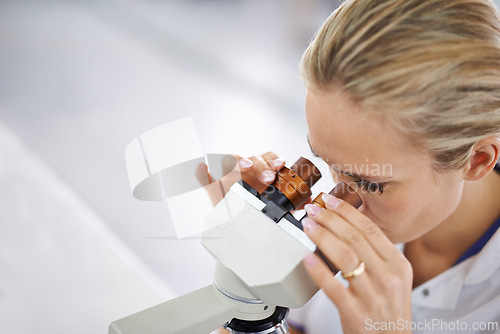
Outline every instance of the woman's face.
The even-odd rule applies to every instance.
[[[438,173],[434,170],[429,156],[415,148],[405,137],[377,118],[364,112],[339,89],[321,90],[311,87],[308,91],[306,101],[306,114],[308,126],[308,137],[313,152],[320,156],[331,168],[335,180],[345,182],[352,186],[363,200],[363,205],[358,209],[380,227],[393,243],[408,242],[421,236],[442,222],[454,212],[461,198],[463,183],[463,175],[460,171],[443,173]]]

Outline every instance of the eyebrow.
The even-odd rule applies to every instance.
[[[390,179],[385,181],[375,180],[372,177],[364,175],[351,173],[344,171],[339,170],[333,167],[333,165],[327,163],[330,168],[337,172],[353,178],[368,182],[369,183],[387,183]],[[307,142],[312,153],[315,157],[323,159],[314,151],[314,150],[309,140],[309,136],[307,134],[306,139],[307,137]]]

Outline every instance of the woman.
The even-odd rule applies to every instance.
[[[306,333],[427,332],[496,332],[500,321],[500,230],[500,177],[494,170],[500,150],[500,22],[493,4],[486,0],[351,0],[343,3],[323,24],[303,57],[302,73],[307,85],[306,113],[311,150],[331,166],[333,177],[354,187],[364,202],[358,210],[331,196],[326,197],[327,209],[306,205],[310,219],[304,222],[304,230],[329,259],[345,274],[345,282],[334,278],[325,265],[312,253],[303,260],[307,270],[331,302],[315,306],[314,298],[299,315],[290,318],[304,324]],[[269,153],[241,160],[239,164],[246,181],[263,190],[285,162],[277,154]],[[336,327],[337,310],[342,329]],[[394,245],[404,243],[403,252]]]

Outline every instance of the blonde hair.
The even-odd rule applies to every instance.
[[[498,12],[492,2],[484,0],[349,0],[344,2],[323,24],[303,56],[301,64],[301,72],[306,84],[325,90],[334,87],[339,87],[364,109],[386,119],[415,143],[429,151],[439,170],[458,169],[463,167],[468,160],[475,144],[480,140],[493,136],[500,137],[500,25]]]

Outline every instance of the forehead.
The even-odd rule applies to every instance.
[[[308,125],[308,135],[311,146],[327,163],[337,165],[344,169],[349,167],[358,169],[363,165],[366,169],[366,175],[374,174],[374,169],[380,170],[381,165],[391,164],[393,170],[407,165],[415,161],[416,150],[402,133],[396,130],[380,116],[371,114],[350,99],[348,95],[339,89],[321,90],[309,88],[306,100],[306,114]]]

